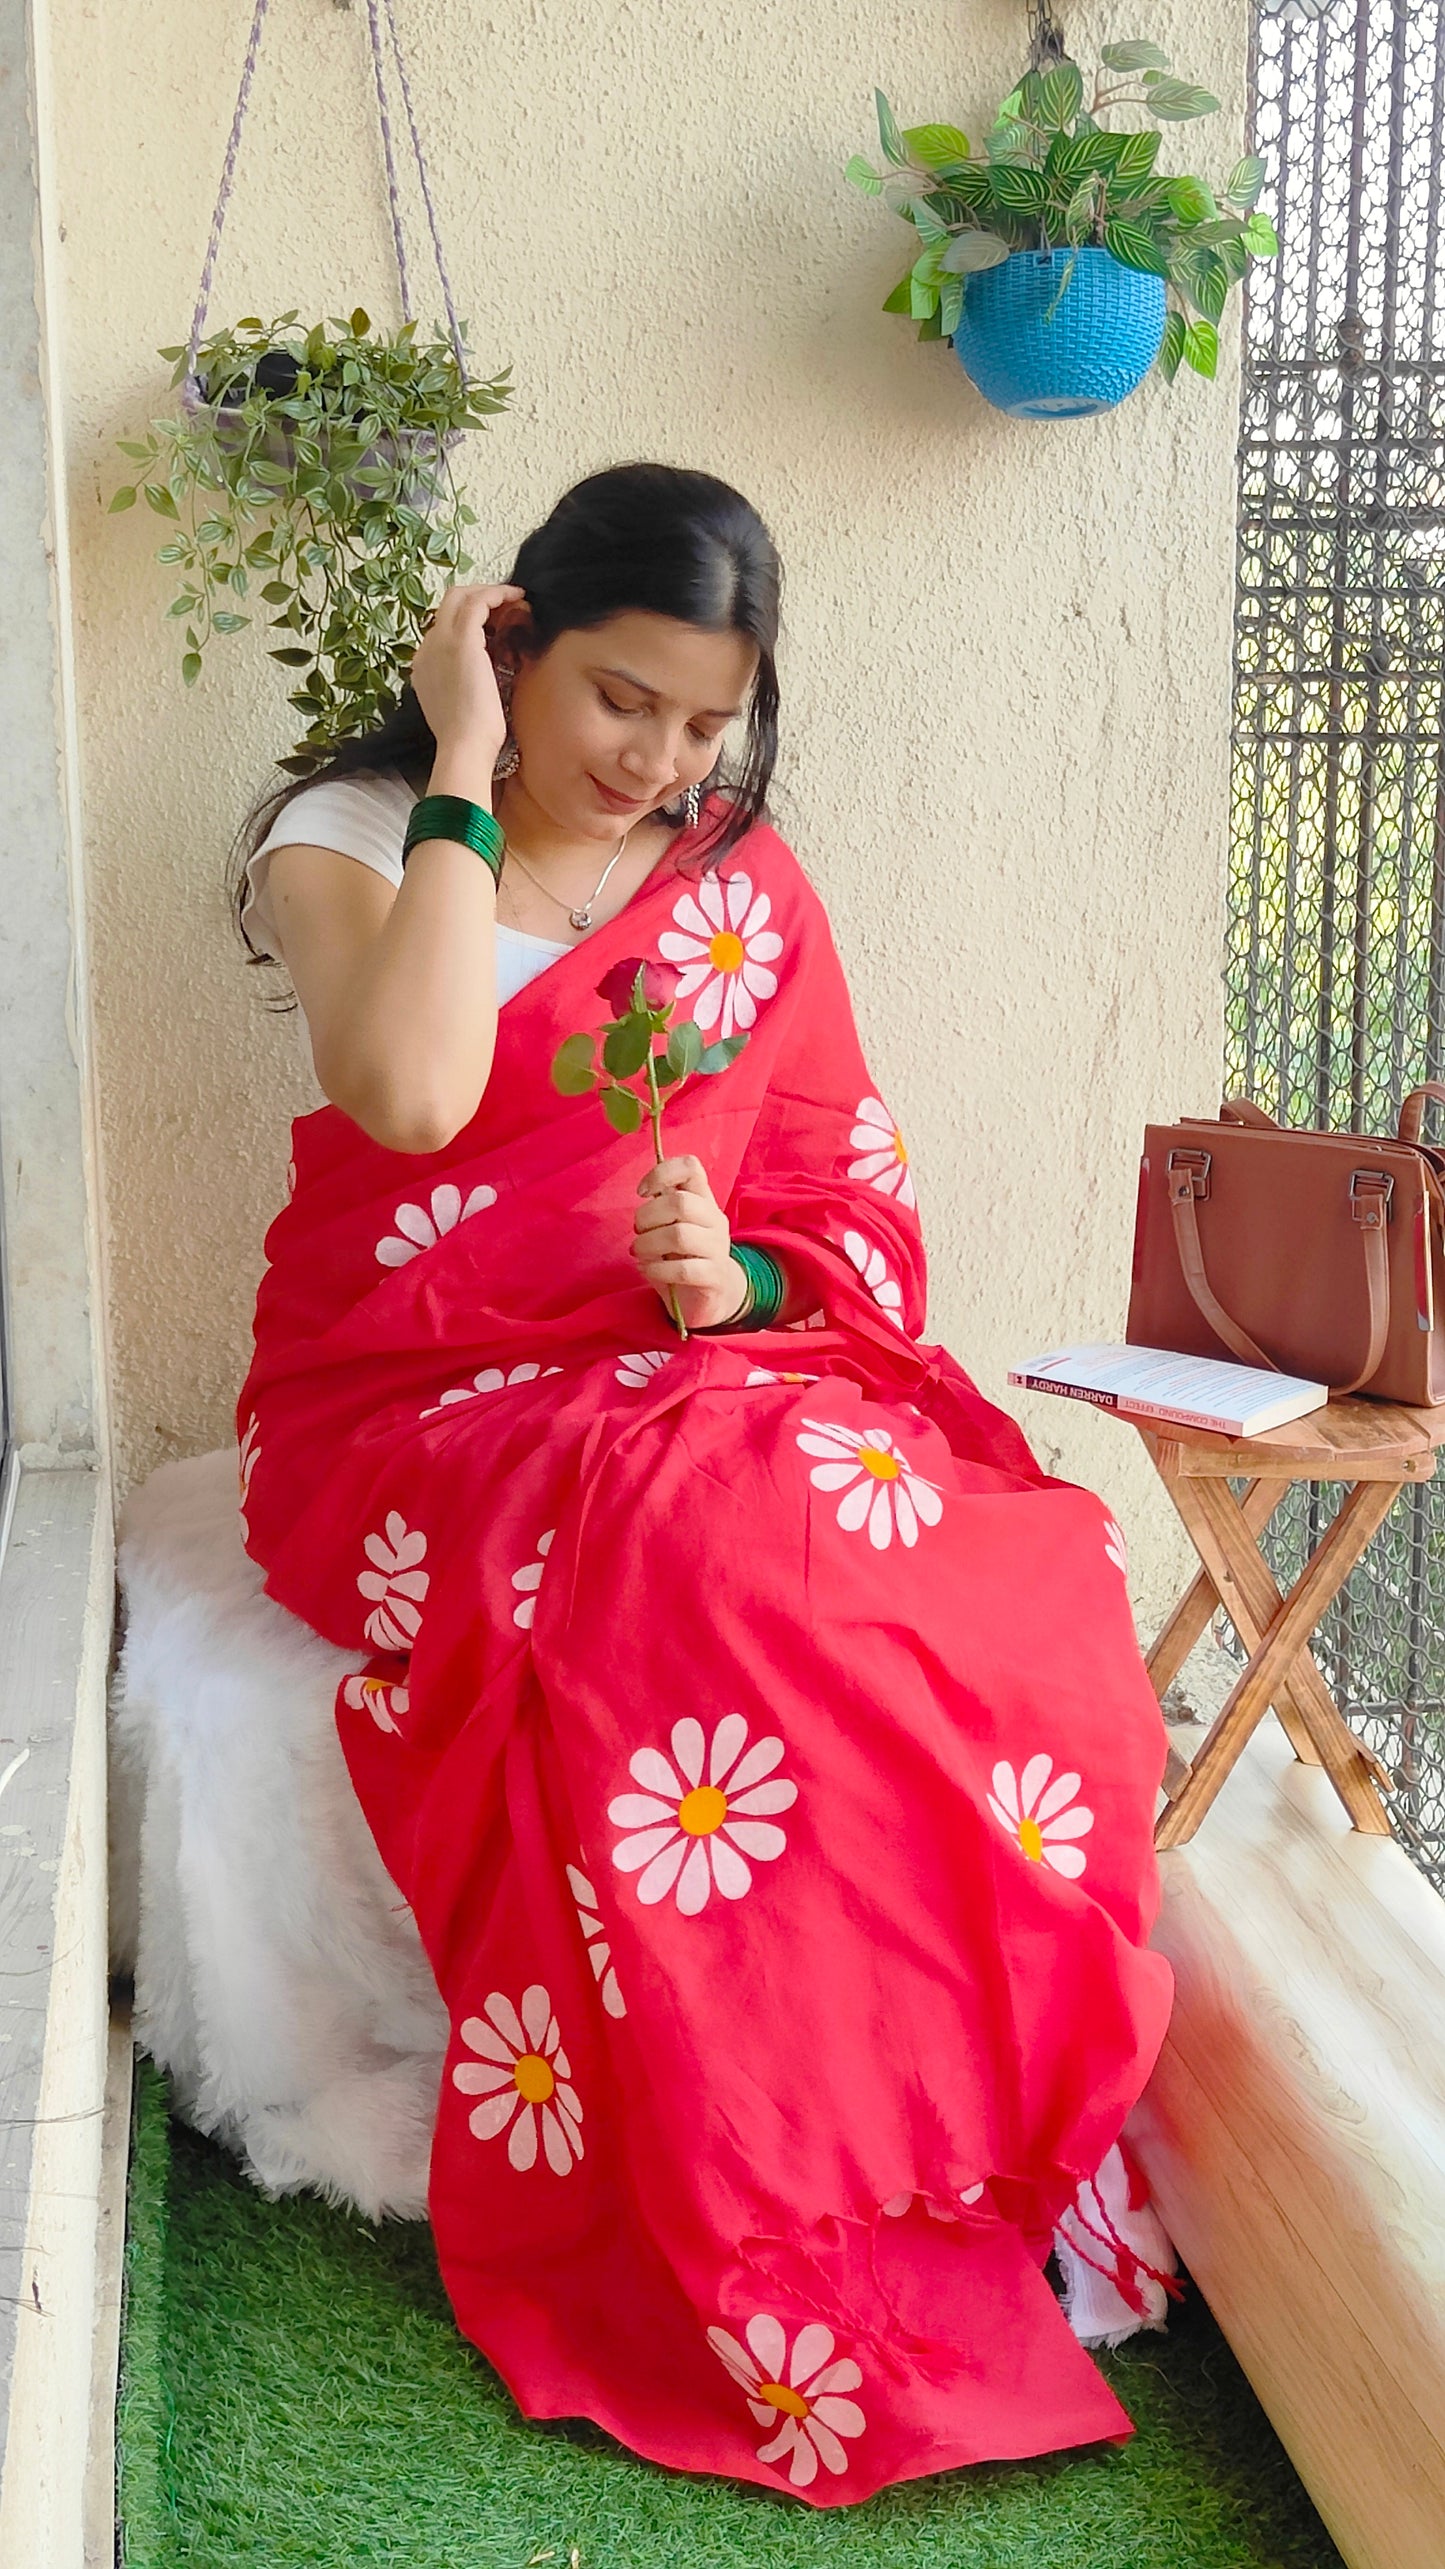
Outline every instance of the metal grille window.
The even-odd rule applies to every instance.
[[[1227,991],[1228,1080],[1288,1122],[1389,1131],[1406,1088],[1445,1072],[1445,307],[1445,0],[1336,0],[1308,18],[1297,0],[1261,0],[1251,57],[1253,142],[1271,172],[1264,200],[1281,236],[1281,257],[1250,276],[1240,457],[1233,828]],[[1352,1720],[1393,1769],[1395,1829],[1424,1871],[1445,1891],[1445,1479],[1403,1496],[1318,1637],[1324,1669]],[[1340,1493],[1297,1491],[1280,1511],[1271,1538],[1278,1569],[1293,1575]]]

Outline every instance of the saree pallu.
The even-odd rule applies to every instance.
[[[434,1156],[389,1153],[330,1106],[296,1121],[292,1195],[268,1232],[253,1363],[237,1409],[246,1536],[272,1596],[358,1660],[336,1703],[349,1773],[388,1869],[414,1913],[452,2023],[432,2153],[430,2214],[455,2315],[531,2416],[586,2415],[645,2456],[839,2505],[922,2472],[1127,2435],[1129,2420],[1072,2334],[1042,2269],[1053,2224],[1115,2140],[1163,2039],[1171,1980],[1145,1945],[1158,1895],[1150,1829],[1165,1737],[1134,1639],[1118,1535],[1098,1497],[1043,1474],[1017,1428],[922,1331],[925,1264],[905,1150],[866,1070],[825,914],[785,844],[759,825],[707,876],[668,859],[624,912],[502,1010],[493,1076],[473,1122]],[[815,1308],[805,1326],[681,1343],[629,1255],[648,1137],[618,1138],[591,1097],[562,1099],[549,1080],[556,1045],[609,1014],[593,993],[604,970],[631,954],[680,966],[680,1014],[750,1041],[725,1075],[692,1081],[668,1107],[666,1147],[699,1155],[737,1235],[774,1250]]]

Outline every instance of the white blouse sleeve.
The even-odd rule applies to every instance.
[[[277,846],[300,843],[324,847],[362,863],[397,885],[402,880],[402,855],[407,821],[417,796],[397,769],[380,769],[323,781],[303,789],[284,807],[248,862],[242,923],[253,944],[280,958],[268,887],[271,854]]]

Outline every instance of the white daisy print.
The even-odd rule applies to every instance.
[[[483,1369],[474,1376],[470,1384],[450,1389],[441,1395],[439,1401],[420,1413],[422,1419],[438,1414],[446,1408],[504,1388],[559,1374],[562,1369],[556,1365],[543,1368],[533,1361],[517,1365],[508,1370],[496,1366]]]
[[[451,2079],[458,2090],[481,2099],[467,2119],[478,2140],[493,2140],[509,2127],[508,2156],[513,2168],[525,2173],[537,2164],[539,2141],[550,2170],[564,2177],[583,2156],[582,2105],[570,2083],[571,2073],[547,1990],[535,1984],[523,1992],[520,2015],[506,1996],[496,1991],[486,1998],[484,2016],[463,2020],[460,2037],[479,2058],[455,2064]]]
[[[1042,1753],[1031,1758],[1017,1778],[1012,1765],[1001,1761],[993,1769],[990,1811],[1031,1862],[1042,1862],[1067,1879],[1077,1879],[1086,1869],[1085,1853],[1073,1842],[1087,1834],[1094,1825],[1094,1814],[1086,1807],[1072,1803],[1082,1781],[1078,1773],[1063,1773],[1052,1778],[1052,1760]]]
[[[778,979],[771,967],[783,951],[783,938],[769,926],[772,902],[767,894],[754,895],[751,879],[740,871],[725,878],[710,876],[674,905],[674,928],[659,937],[659,954],[682,968],[677,993],[678,1002],[692,997],[694,1019],[701,1031],[722,1038],[755,1025],[759,1001],[774,995]]]
[[[1105,1523],[1105,1551],[1107,1556],[1123,1575],[1127,1575],[1128,1557],[1125,1537],[1117,1521],[1110,1517]]]
[[[497,1201],[497,1190],[487,1183],[473,1188],[464,1201],[459,1189],[449,1182],[440,1184],[431,1191],[428,1208],[408,1201],[397,1206],[393,1216],[395,1231],[376,1242],[375,1258],[386,1267],[398,1268],[429,1248],[461,1221],[491,1207]]]
[[[915,2198],[912,2192],[902,2192],[883,2202],[880,2207],[883,2214],[891,2218],[900,2218],[908,2212]],[[928,2216],[938,2222],[953,2223],[959,2218],[954,2212],[924,2195],[922,2199]],[[983,2181],[958,2192],[958,2200],[967,2207],[980,2201],[985,2190]]]
[[[627,2013],[615,1970],[610,1961],[610,1946],[606,1938],[593,1887],[589,1879],[579,1868],[568,1865],[566,1870],[594,1976],[600,1985],[600,1994],[605,2011],[615,2019],[623,2019]]]
[[[347,1678],[343,1686],[343,1701],[350,1709],[367,1712],[383,1734],[399,1734],[401,1721],[409,1710],[409,1690],[383,1678],[358,1673]]]
[[[796,1442],[805,1453],[819,1457],[810,1474],[811,1483],[821,1491],[841,1493],[836,1519],[843,1531],[867,1530],[871,1545],[879,1551],[890,1547],[895,1534],[908,1549],[917,1544],[920,1525],[935,1526],[942,1516],[942,1499],[936,1487],[915,1471],[889,1432],[875,1427],[861,1431],[808,1419]]]
[[[293,1157],[288,1160],[286,1184],[288,1198],[294,1195],[298,1173],[295,1159]]]
[[[239,1482],[239,1519],[243,1541],[247,1540],[249,1531],[245,1512],[253,1470],[260,1454],[258,1418],[252,1413],[240,1443],[238,1460]]]
[[[513,1609],[513,1621],[520,1628],[529,1629],[534,1622],[536,1599],[546,1562],[555,1534],[555,1528],[544,1533],[538,1540],[538,1558],[512,1575],[511,1585],[519,1592],[520,1601]]]
[[[357,1584],[363,1597],[376,1601],[364,1627],[366,1638],[378,1649],[409,1651],[421,1623],[421,1606],[429,1589],[429,1573],[420,1567],[428,1548],[425,1534],[408,1529],[402,1516],[393,1510],[385,1519],[385,1535],[369,1534],[363,1545],[373,1568],[358,1575]]]
[[[758,2451],[758,2460],[788,2464],[791,2485],[806,2488],[816,2477],[819,2463],[836,2476],[849,2467],[844,2442],[865,2432],[865,2413],[848,2394],[861,2386],[861,2370],[851,2358],[836,2359],[834,2333],[819,2321],[806,2324],[799,2332],[789,2353],[786,2333],[779,2319],[758,2313],[746,2323],[746,2346],[719,2326],[706,2331],[710,2346],[743,2392],[756,2425],[769,2431],[769,2439]]]
[[[909,1208],[916,1204],[916,1196],[903,1137],[886,1108],[878,1098],[869,1095],[860,1102],[850,1140],[852,1148],[861,1154],[848,1166],[848,1177],[866,1182]]]
[[[671,1735],[672,1762],[655,1748],[640,1749],[629,1761],[629,1772],[643,1791],[618,1796],[609,1805],[608,1818],[627,1833],[614,1848],[613,1863],[621,1872],[638,1872],[637,1896],[644,1905],[659,1903],[674,1889],[678,1911],[690,1917],[705,1909],[713,1887],[726,1899],[739,1900],[752,1887],[750,1862],[773,1861],[786,1849],[786,1834],[772,1819],[797,1801],[797,1786],[773,1773],[784,1753],[782,1739],[768,1735],[747,1748],[748,1724],[735,1712],[719,1721],[709,1746],[701,1723],[689,1715],[675,1723]]]
[[[626,1388],[645,1389],[651,1384],[664,1365],[671,1361],[673,1350],[655,1350],[642,1353],[625,1355],[615,1367],[615,1379]]]
[[[763,1367],[752,1367],[745,1378],[745,1386],[785,1384],[796,1385],[816,1383],[819,1377],[807,1373],[787,1371],[776,1371]]]
[[[844,1252],[878,1306],[897,1327],[903,1328],[902,1289],[879,1248],[858,1231],[850,1230],[843,1235]]]

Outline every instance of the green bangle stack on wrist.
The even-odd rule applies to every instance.
[[[439,794],[423,796],[416,802],[408,820],[403,849],[403,870],[414,845],[432,839],[447,839],[468,846],[487,866],[496,882],[500,880],[505,842],[504,833],[494,815],[481,805],[461,797]]]
[[[780,1262],[769,1252],[752,1244],[733,1242],[730,1255],[743,1272],[747,1287],[741,1307],[726,1321],[701,1330],[690,1331],[691,1335],[729,1334],[762,1330],[776,1325],[785,1300],[786,1280]]]

